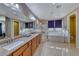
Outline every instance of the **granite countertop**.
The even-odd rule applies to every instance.
[[[35,37],[41,33],[34,33],[33,35],[32,33],[30,37],[22,37],[15,40],[19,40],[23,41],[23,43],[19,45],[15,48],[11,50],[7,50],[0,46],[0,56],[7,56],[18,49],[19,48],[25,44],[29,41],[33,39]],[[8,43],[8,45],[9,45],[9,44]]]

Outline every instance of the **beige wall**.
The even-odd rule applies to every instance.
[[[20,21],[19,23],[20,25],[20,30],[24,29],[25,27],[25,22]]]
[[[67,17],[66,15],[63,19],[63,28],[67,28]]]
[[[11,37],[11,19],[7,18],[6,19],[5,23],[6,31],[6,35],[7,37]]]
[[[75,14],[76,16],[76,47],[79,48],[79,8],[78,8],[74,10],[63,18],[64,27],[65,26],[66,26],[69,32],[70,32],[70,15],[71,15]],[[70,41],[70,33],[69,34],[68,41]]]
[[[77,8],[77,48],[79,48],[79,8]]]
[[[15,20],[19,22],[19,33],[20,35],[20,31],[25,28],[25,22],[17,20]],[[14,21],[13,19],[13,25],[14,23],[15,19]],[[12,26],[14,27],[14,25]],[[12,31],[14,32],[14,30]],[[15,28],[13,28],[13,29],[14,29]],[[13,33],[13,34],[14,34],[15,33]]]
[[[14,21],[16,20],[9,19],[11,20],[6,20],[6,34],[10,37],[14,37]],[[24,23],[25,22],[19,21],[18,20],[19,24],[19,31],[25,28]]]

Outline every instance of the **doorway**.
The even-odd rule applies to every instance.
[[[14,21],[14,36],[18,36],[19,34],[19,22],[18,21]]]
[[[70,18],[70,45],[74,47],[76,47],[76,15],[74,14],[75,15],[71,15]]]

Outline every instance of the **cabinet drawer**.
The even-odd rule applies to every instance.
[[[33,55],[35,51],[37,46],[36,41],[38,39],[34,38],[32,41],[32,55]]]

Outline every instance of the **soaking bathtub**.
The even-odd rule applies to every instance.
[[[49,32],[48,30],[47,37],[48,35],[48,40],[52,41],[55,42],[53,41],[62,42],[68,42],[68,32],[64,30],[54,30],[52,31],[51,29]]]

